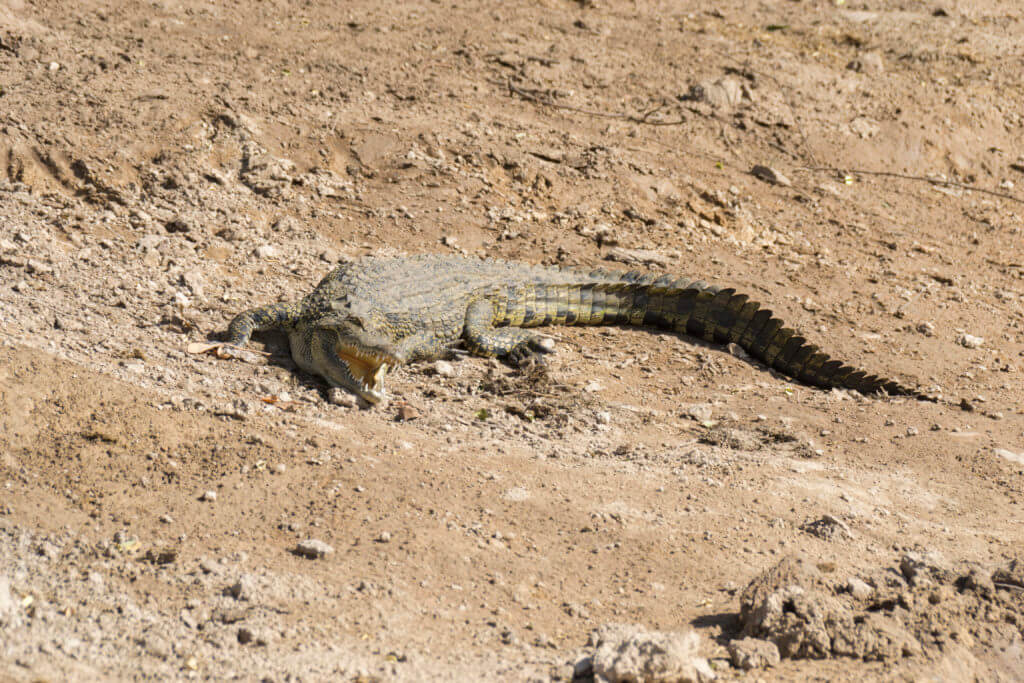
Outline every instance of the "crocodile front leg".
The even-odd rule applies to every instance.
[[[240,348],[247,344],[253,332],[285,327],[294,323],[301,316],[301,308],[298,304],[290,303],[277,303],[245,311],[237,315],[229,324],[227,345]]]

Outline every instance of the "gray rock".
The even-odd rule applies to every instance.
[[[224,594],[240,601],[253,601],[256,596],[256,580],[250,575],[243,573],[236,582],[224,590]]]
[[[453,377],[455,374],[455,368],[451,363],[443,360],[437,360],[432,367],[435,374],[444,377]]]
[[[741,670],[748,670],[772,667],[780,664],[781,656],[777,646],[771,641],[749,637],[729,642],[728,648],[733,665]]]
[[[356,397],[346,390],[339,387],[332,387],[329,391],[328,396],[328,400],[331,404],[346,408],[356,408],[358,404]]]
[[[900,571],[911,586],[928,586],[934,583],[950,583],[956,578],[954,573],[940,553],[934,552],[921,553],[915,552],[908,552],[900,559]]]
[[[776,185],[787,187],[792,186],[792,183],[787,177],[777,170],[767,166],[759,165],[755,165],[750,171],[752,175],[766,182]]]
[[[295,554],[312,559],[321,559],[334,552],[334,548],[325,542],[315,539],[308,539],[298,543],[294,551]]]
[[[711,420],[712,416],[712,406],[708,403],[701,403],[697,404],[693,404],[685,408],[685,415],[699,422],[706,422]]]
[[[965,333],[961,333],[956,340],[959,345],[969,349],[976,349],[980,347],[985,343],[983,338]]]
[[[852,596],[859,600],[867,600],[873,595],[874,589],[872,586],[860,579],[852,576],[847,583],[847,589]]]
[[[801,530],[824,540],[849,539],[853,538],[853,533],[843,521],[831,515],[825,515],[816,521],[806,523],[800,527]]]
[[[700,637],[693,630],[677,633],[648,631],[638,625],[607,624],[601,627],[591,636],[591,642],[597,646],[592,658],[593,680],[602,683],[662,682],[685,683],[715,680],[715,676],[706,660],[698,655]]]
[[[274,258],[279,254],[278,250],[275,246],[268,244],[262,244],[254,250],[254,255],[260,259],[269,259]]]

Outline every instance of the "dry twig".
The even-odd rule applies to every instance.
[[[909,180],[926,182],[937,186],[948,186],[995,196],[1024,204],[1024,200],[1011,194],[982,188],[954,181],[887,171],[875,171],[859,169],[842,169],[835,167],[824,167],[814,166],[812,167],[802,167],[795,170],[818,172],[829,172],[843,175],[854,174],[885,177],[891,177]]]

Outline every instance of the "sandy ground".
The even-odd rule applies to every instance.
[[[265,680],[614,680],[708,680],[1019,680],[1024,677],[1024,424],[1022,412],[1024,229],[1024,10],[1013,0],[929,3],[790,1],[676,1],[313,3],[266,0],[129,2],[0,0],[0,681],[178,678]],[[553,329],[560,346],[543,384],[497,362],[457,355],[448,368],[413,364],[390,376],[391,403],[372,410],[329,403],[327,387],[292,365],[283,335],[257,335],[258,363],[187,353],[188,345],[218,339],[240,309],[304,295],[339,259],[400,252],[460,253],[552,264],[632,267],[704,277],[748,292],[837,357],[942,394],[938,404],[809,389],[705,342],[637,329]],[[309,539],[329,553],[310,559],[296,550]]]

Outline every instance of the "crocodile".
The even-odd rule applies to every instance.
[[[379,404],[386,396],[383,380],[389,369],[411,361],[441,357],[461,342],[474,355],[503,358],[519,364],[540,360],[555,347],[551,339],[527,329],[545,325],[635,325],[682,333],[710,342],[738,345],[749,355],[786,376],[812,386],[935,400],[895,380],[880,377],[831,358],[759,304],[733,288],[672,275],[533,265],[520,262],[441,255],[423,255],[406,257],[363,257],[337,266],[301,302],[272,304],[244,311],[232,319],[221,355],[237,355],[254,331],[278,328],[287,332],[292,356],[299,367],[361,397],[370,404]]]

